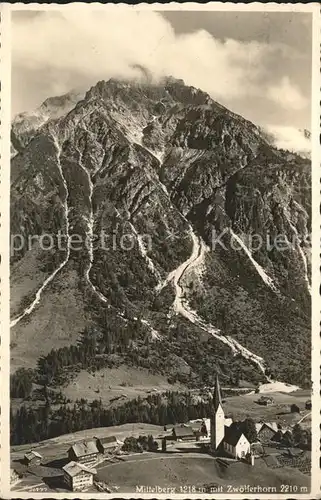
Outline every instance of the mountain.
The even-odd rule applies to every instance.
[[[121,363],[144,368],[189,386],[212,384],[217,371],[226,383],[237,384],[241,379],[257,383],[275,379],[304,386],[310,385],[310,286],[311,168],[310,161],[286,150],[277,150],[258,127],[219,104],[203,91],[185,85],[183,81],[168,78],[156,85],[132,83],[114,80],[100,81],[79,98],[54,98],[38,109],[50,108],[50,112],[21,117],[13,123],[13,145],[17,152],[11,162],[11,228],[13,243],[11,270],[11,369],[35,367],[48,384],[63,384],[65,375],[80,369],[90,371]]]
[[[31,112],[24,112],[16,115],[12,122],[11,133],[11,144],[12,156],[21,151],[24,147],[35,134],[48,120],[57,118],[66,114],[74,108],[78,101],[80,101],[83,97],[82,93],[75,91],[71,91],[66,94],[60,96],[50,97],[43,102],[37,109]]]

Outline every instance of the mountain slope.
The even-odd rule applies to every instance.
[[[297,235],[308,237],[310,225],[310,162],[298,156],[271,148],[258,128],[215,102],[205,93],[172,78],[156,86],[131,84],[114,80],[99,82],[67,113],[63,112],[19,138],[20,152],[12,159],[12,233],[28,237],[45,233],[51,235],[54,243],[49,251],[39,248],[39,242],[15,252],[12,259],[12,366],[34,366],[38,357],[46,355],[51,347],[66,347],[80,340],[86,327],[96,332],[93,364],[106,363],[117,352],[125,362],[162,370],[189,383],[210,382],[217,368],[226,379],[264,380],[268,375],[299,384],[309,384],[309,366],[301,370],[301,362],[310,356],[309,241],[296,242]],[[279,234],[293,242],[290,249],[277,250],[271,244]],[[254,252],[248,240],[251,235],[265,242]],[[59,246],[57,233],[65,244]],[[64,304],[57,302],[57,293]]]

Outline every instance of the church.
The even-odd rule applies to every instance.
[[[211,420],[211,428],[210,441],[211,453],[218,454],[223,451],[230,456],[237,459],[244,458],[250,453],[250,444],[248,440],[241,430],[236,425],[225,426],[225,416],[222,403],[221,392],[218,376],[216,378],[213,400],[214,408],[214,414]]]

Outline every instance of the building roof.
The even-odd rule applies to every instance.
[[[278,430],[279,430],[276,422],[267,422],[264,424],[272,430],[276,432],[278,432]]]
[[[102,446],[107,447],[111,445],[117,445],[118,443],[118,441],[116,437],[114,436],[109,436],[107,437],[97,438],[101,444]]]
[[[189,426],[184,426],[180,427],[175,427],[174,426],[173,431],[177,437],[191,436],[195,436],[194,435],[193,429]]]
[[[93,440],[88,440],[90,441],[85,441],[76,443],[69,448],[72,449],[76,457],[79,457],[96,453],[98,454],[99,452],[97,448],[96,442]]]
[[[97,473],[96,469],[92,468],[90,468],[82,464],[78,463],[74,461],[71,461],[62,468],[70,477],[74,477],[81,473],[82,472],[86,472],[91,474],[94,475]]]
[[[23,456],[28,460],[32,460],[33,458],[37,458],[41,459],[43,458],[42,455],[37,452],[37,451],[32,450],[28,452]]]
[[[277,432],[279,431],[278,427],[276,422],[258,422],[260,423],[256,423],[255,425],[257,433],[259,433],[264,427],[265,426],[267,427],[276,433]]]
[[[216,376],[215,385],[213,399],[215,411],[217,411],[217,410],[220,404],[222,407],[222,402],[220,385],[219,382],[218,375]]]
[[[236,446],[242,436],[242,435],[247,439],[244,435],[242,431],[239,427],[231,425],[230,427],[225,426],[225,432],[224,441],[229,444],[233,446]]]
[[[273,402],[274,400],[274,398],[270,396],[261,396],[258,401],[265,402]]]
[[[256,431],[258,433],[259,433],[264,424],[263,422],[258,422],[260,423],[255,423]]]
[[[191,420],[189,421],[188,425],[194,429],[192,430],[200,430],[204,422],[208,434],[210,433],[211,423],[211,419],[209,418],[199,418],[201,419]]]

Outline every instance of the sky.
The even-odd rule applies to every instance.
[[[255,123],[262,126],[292,128],[310,128],[311,86],[312,14],[297,12],[293,13],[177,11],[155,12],[126,8],[126,10],[100,11],[15,11],[12,18],[12,114],[33,109],[50,96],[62,94],[72,89],[86,89],[101,79],[137,77],[137,64],[146,67],[153,76],[155,82],[163,76],[171,75],[207,92],[216,100]]]

